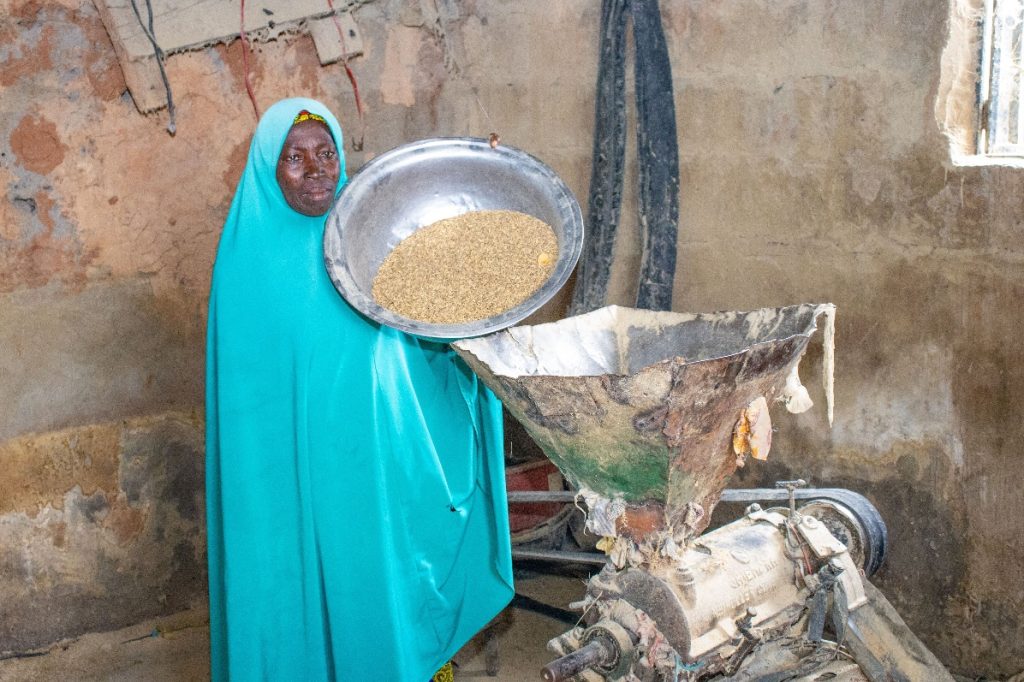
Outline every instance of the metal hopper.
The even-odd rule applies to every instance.
[[[591,529],[605,536],[624,536],[636,544],[655,535],[678,543],[702,532],[728,480],[747,454],[766,456],[771,432],[765,403],[780,399],[794,412],[811,406],[806,391],[799,382],[796,368],[821,315],[826,314],[825,381],[831,418],[831,343],[834,306],[807,304],[742,313],[691,314],[649,311],[612,306],[550,324],[514,327],[486,336],[453,343],[455,350],[498,396],[570,482],[587,498]]]

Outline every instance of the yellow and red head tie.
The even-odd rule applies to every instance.
[[[328,124],[324,117],[318,115],[307,110],[301,110],[297,115],[293,121],[293,125],[294,125],[307,120],[314,120],[326,125]]]

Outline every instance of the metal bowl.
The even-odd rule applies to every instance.
[[[579,258],[583,240],[583,221],[579,205],[567,186],[547,165],[523,151],[502,145],[492,149],[488,141],[476,138],[432,138],[401,146],[371,160],[350,179],[328,215],[324,237],[324,258],[329,275],[338,292],[360,312],[378,322],[421,337],[446,340],[480,336],[512,326],[540,308],[564,285]],[[459,324],[433,324],[406,318],[380,306],[371,296],[372,284],[381,264],[398,243],[423,227],[437,221],[477,210],[514,210],[534,216],[552,227],[558,241],[558,257],[548,280],[524,302],[499,315]]]

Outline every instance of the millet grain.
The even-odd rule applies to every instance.
[[[487,210],[471,212],[427,225],[401,242],[384,260],[373,282],[372,295],[380,305],[404,317],[435,324],[457,324],[488,318],[508,310],[523,302],[547,281],[557,259],[558,248],[557,239],[550,226],[533,216],[508,210]]]

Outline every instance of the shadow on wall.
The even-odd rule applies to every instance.
[[[203,437],[201,424],[194,416],[173,413],[13,439],[0,446],[0,461],[5,462],[5,474],[0,484],[0,499],[7,503],[0,511],[0,546],[8,548],[0,557],[0,653],[27,651],[82,632],[116,629],[150,616],[173,613],[205,601],[205,513],[203,503]],[[19,510],[9,508],[13,500]]]

